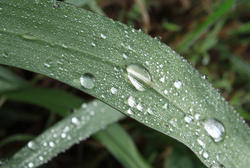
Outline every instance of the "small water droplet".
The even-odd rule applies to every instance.
[[[42,161],[44,160],[43,156],[39,156],[39,160]]]
[[[215,142],[219,142],[219,141],[223,140],[225,132],[224,126],[220,122],[213,118],[209,118],[211,119],[207,119],[204,123],[204,127],[208,134],[212,137]]]
[[[62,139],[66,138],[67,134],[66,136],[66,133],[63,133],[61,134],[61,138],[64,138]]]
[[[143,67],[136,64],[132,64],[128,66],[127,65],[126,71],[127,69],[128,77],[133,86],[139,91],[144,91],[145,89],[143,84],[149,85],[151,81],[151,77],[148,71]]]
[[[78,118],[74,117],[73,116],[71,120],[72,124],[77,125],[81,124],[80,123]]]
[[[116,94],[118,90],[116,89],[118,88],[112,87],[110,90],[112,94]]]
[[[28,167],[31,168],[35,167],[34,166],[34,165],[31,161],[29,164],[28,162]]]
[[[85,74],[80,77],[80,82],[81,86],[87,89],[91,89],[95,87],[94,86],[95,81],[94,76],[88,73]]]
[[[50,147],[54,147],[55,146],[54,142],[50,141],[49,144]]]
[[[204,159],[208,159],[209,157],[208,153],[204,151],[202,155]]]
[[[199,120],[200,116],[200,114],[195,114],[195,116],[194,116],[196,120]]]
[[[92,47],[95,47],[96,45],[93,41],[91,44]]]
[[[124,59],[127,59],[128,57],[124,52],[122,55]]]
[[[187,114],[184,118],[185,122],[187,123],[191,123],[192,121],[192,116],[188,115]]]
[[[27,147],[31,149],[35,149],[35,145],[33,141],[29,141],[31,142],[28,142]]]
[[[147,111],[150,115],[154,115],[153,111],[149,108],[148,107]]]
[[[52,66],[48,63],[44,63],[44,66],[48,68],[50,68]]]
[[[129,108],[127,111],[127,112],[129,115],[133,115],[134,114],[132,110]]]
[[[142,111],[143,109],[142,104],[140,102],[136,107],[138,111]]]
[[[8,54],[4,52],[3,51],[2,55],[4,58],[8,58]]]
[[[199,139],[197,139],[198,144],[203,148],[205,148],[206,144],[202,141]]]
[[[164,90],[164,94],[167,95],[168,94],[168,90]]]
[[[182,85],[181,81],[178,80],[174,82],[174,87],[178,89],[180,89]]]
[[[134,107],[136,105],[136,101],[135,101],[134,97],[130,96],[128,99],[128,104],[130,107]]]
[[[104,39],[108,38],[105,36],[107,35],[102,34],[101,33],[101,38]]]
[[[168,104],[166,102],[163,106],[163,109],[167,109],[168,108]]]

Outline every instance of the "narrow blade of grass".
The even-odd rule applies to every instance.
[[[117,124],[112,124],[105,129],[97,133],[94,137],[102,143],[105,147],[109,149],[109,150],[113,155],[115,157],[125,166],[123,167],[132,168],[150,168],[151,166],[147,164],[145,160],[143,160],[143,159],[138,152],[136,147],[133,141],[123,128],[121,127]]]
[[[249,164],[250,152],[249,128],[233,109],[208,82],[181,57],[167,46],[141,32],[99,15],[59,2],[59,8],[54,8],[52,3],[47,1],[17,0],[0,0],[1,9],[0,14],[0,53],[6,57],[0,57],[0,63],[21,68],[46,75],[70,85],[94,96],[125,114],[150,127],[174,138],[188,146],[208,167],[221,164],[228,168],[247,168]],[[215,142],[205,124],[212,124],[213,128],[220,128],[221,142]]]
[[[200,25],[196,30],[187,35],[187,36],[183,42],[178,46],[178,50],[181,54],[182,53],[196,41],[209,27],[213,24],[222,16],[231,9],[233,5],[235,0],[225,0],[225,1],[221,3],[221,4],[215,12],[214,12],[209,16],[208,17],[205,22]]]
[[[31,141],[23,148],[18,152],[4,165],[0,168],[6,168],[29,167],[36,167],[46,162],[61,152],[66,150],[74,144],[79,142],[87,138],[94,133],[98,131],[107,125],[120,119],[124,116],[117,112],[103,103],[99,101],[94,101],[81,108],[77,109],[74,113],[67,117],[50,128],[33,140]]]

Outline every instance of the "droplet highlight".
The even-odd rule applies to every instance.
[[[139,65],[135,64],[130,64],[132,65],[127,66],[126,71],[127,69],[128,77],[128,78],[133,86],[139,91],[144,91],[145,89],[145,85],[149,85],[151,82],[151,77],[148,71],[143,67]]]
[[[207,133],[212,137],[215,142],[219,142],[219,141],[223,140],[225,132],[225,129],[223,125],[217,120],[213,118],[209,118],[211,119],[207,119],[204,123],[204,127]]]
[[[80,77],[80,82],[81,86],[87,89],[93,89],[95,85],[95,79],[93,75],[88,73],[85,74]]]

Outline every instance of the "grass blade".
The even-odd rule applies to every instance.
[[[103,103],[99,101],[94,101],[81,108],[77,109],[73,114],[67,117],[52,127],[30,142],[23,148],[18,152],[4,165],[0,168],[32,167],[36,167],[46,162],[61,152],[66,150],[74,144],[89,137],[92,134],[96,132],[104,127],[109,124],[114,122],[123,117],[123,115],[119,113],[107,106]]]
[[[219,7],[219,8],[208,17],[206,21],[193,32],[189,34],[188,35],[183,42],[179,45],[178,50],[178,51],[182,53],[183,52],[195,42],[210,26],[216,22],[218,18],[219,18],[223,15],[230,9],[231,9],[233,5],[235,0],[225,0]]]
[[[138,152],[135,145],[130,137],[122,127],[121,127],[117,124],[112,124],[105,129],[97,133],[94,137],[102,143],[105,147],[109,149],[109,150],[113,155],[115,157],[125,166],[123,167],[132,168],[150,168],[150,167],[143,159]]]
[[[122,24],[84,10],[59,2],[60,7],[54,8],[53,3],[45,1],[36,2],[31,0],[2,0],[0,4],[2,8],[0,12],[0,38],[0,53],[4,53],[6,57],[0,57],[0,63],[21,68],[46,75],[70,85],[92,95],[142,123],[182,142],[194,151],[201,160],[208,166],[221,164],[228,168],[247,168],[250,162],[249,150],[250,146],[249,129],[233,108],[229,105],[209,83],[182,58],[168,47],[157,40],[149,37],[142,32],[133,29]],[[219,129],[220,142],[211,134],[210,129]]]
[[[26,102],[40,106],[44,107],[60,115],[61,116],[65,116],[70,114],[70,111],[74,108],[80,107],[81,103],[82,105],[82,100],[76,96],[70,93],[63,91],[54,89],[38,88],[30,87],[26,87],[28,88],[20,89],[4,93],[3,96],[10,100],[25,102]]]
[[[19,77],[11,72],[11,71],[6,68],[5,68],[1,66],[0,67],[0,94],[4,92],[17,89],[27,87],[27,83]]]

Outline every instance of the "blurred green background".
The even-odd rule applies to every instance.
[[[213,0],[125,0],[64,0],[67,2],[106,16],[143,31],[153,37],[158,39],[180,53],[214,85],[219,91],[236,109],[248,124],[250,120],[250,18],[250,0],[240,0],[236,1],[230,0],[219,1]],[[0,164],[4,162],[30,140],[38,135],[65,116],[71,113],[73,109],[79,107],[83,100],[87,102],[93,100],[92,97],[66,85],[41,75],[18,69],[0,66]],[[201,168],[205,167],[188,148],[178,142],[142,125],[131,119],[127,118],[119,122],[133,140],[142,157],[153,167],[158,168]],[[114,167],[118,168],[124,166],[99,142],[96,137],[79,143],[41,167],[52,168],[109,168]],[[119,128],[112,131],[114,136],[119,134]]]

